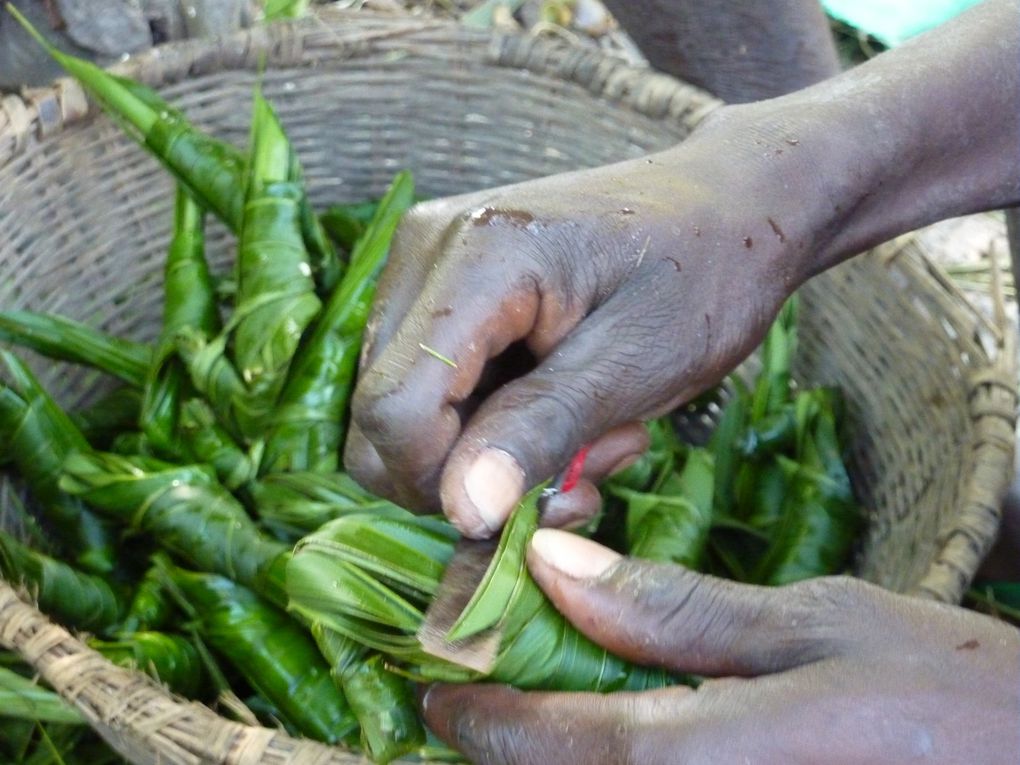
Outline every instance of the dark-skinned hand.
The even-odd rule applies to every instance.
[[[719,109],[682,145],[648,157],[421,205],[411,210],[398,231],[366,339],[344,463],[359,481],[411,508],[441,510],[469,537],[494,534],[525,490],[559,471],[584,444],[592,445],[584,483],[549,508],[551,524],[579,523],[599,506],[594,482],[642,452],[646,439],[637,421],[664,413],[716,383],[757,345],[782,302],[805,279],[879,241],[936,219],[1020,201],[1020,74],[1020,1],[988,0],[947,26],[823,83],[781,98]]]
[[[374,490],[418,509],[441,509],[471,537],[495,534],[524,490],[555,473],[585,444],[592,444],[584,481],[549,510],[552,524],[578,523],[598,507],[597,480],[641,453],[646,439],[637,421],[666,411],[717,382],[757,344],[782,301],[805,279],[885,239],[945,217],[1020,203],[1020,0],[986,0],[954,22],[838,77],[780,98],[718,110],[682,145],[648,158],[421,205],[400,226],[369,329],[344,460],[352,474]],[[558,607],[586,635],[629,659],[713,677],[698,689],[605,695],[523,693],[499,687],[436,687],[426,696],[425,713],[434,730],[479,763],[517,763],[1014,763],[1020,760],[1020,639],[1012,628],[956,608],[907,599],[850,579],[826,579],[770,590],[721,582],[679,569],[628,561],[557,530],[538,532],[529,559],[532,573]]]
[[[871,765],[890,763],[1013,765],[1020,760],[1020,632],[988,617],[946,605],[896,595],[852,578],[824,578],[779,588],[760,588],[714,579],[678,567],[625,559],[593,542],[549,528],[536,533],[528,557],[530,572],[555,604],[580,631],[613,652],[637,662],[724,679],[707,679],[696,691],[683,687],[640,693],[525,693],[497,685],[434,686],[427,691],[422,707],[428,723],[443,739],[480,765],[664,765],[668,763],[783,765]]]
[[[361,386],[358,409],[363,430],[356,423],[347,450],[349,468],[363,481],[416,507],[435,508],[441,482],[454,521],[472,535],[487,535],[498,529],[522,485],[554,469],[581,438],[595,438],[581,485],[568,497],[553,502],[545,520],[562,526],[582,522],[599,504],[594,482],[635,457],[647,444],[642,427],[625,422],[693,394],[719,377],[719,369],[741,356],[732,339],[712,336],[711,319],[719,314],[720,283],[713,285],[707,310],[681,325],[679,305],[697,294],[704,258],[755,245],[732,227],[739,219],[716,221],[713,212],[726,200],[691,183],[676,183],[677,166],[670,153],[641,162],[422,206],[406,219],[393,252],[369,338],[367,360],[379,362]],[[838,72],[836,50],[818,0],[762,0],[752,11],[695,0],[650,1],[613,7],[655,65],[737,103],[788,93]],[[492,404],[468,429],[465,425],[491,391],[549,357],[558,342],[573,334],[565,356],[557,347],[558,368],[549,364]],[[487,444],[489,434],[503,428],[507,410],[545,396],[554,393],[525,417],[501,444]],[[710,237],[733,239],[697,242],[688,258],[676,253],[679,244],[703,236],[696,220],[677,221],[671,206],[698,199],[693,209]],[[540,451],[524,453],[525,431],[553,409],[556,417],[548,424],[556,438]],[[781,283],[746,308],[755,333],[790,285]],[[726,268],[718,277],[740,272],[743,291],[755,290],[754,279],[771,277],[765,257],[758,257],[759,269]],[[445,374],[421,354],[450,345],[459,371]],[[676,379],[701,351],[718,355],[684,385]],[[685,331],[705,335],[703,348],[677,354],[665,345],[679,345]],[[607,344],[605,357],[596,362],[602,333],[623,325],[628,333]],[[602,374],[620,378],[604,393],[592,384]],[[646,305],[663,273],[663,302]],[[464,467],[479,455],[484,459],[473,480]],[[406,316],[414,325],[387,351]],[[440,482],[441,465],[453,454],[451,477]],[[681,284],[670,272],[681,273],[683,259],[693,269]],[[784,237],[778,223],[770,219],[767,235]],[[466,304],[457,284],[476,291]],[[655,34],[648,36],[648,17],[659,19]],[[644,381],[665,372],[654,391]],[[588,395],[600,396],[601,405],[580,403]],[[713,176],[716,162],[710,160],[702,169]],[[631,386],[630,397],[617,395],[623,385]],[[599,318],[578,326],[596,310]],[[578,372],[574,385],[562,383]]]
[[[700,154],[693,138],[682,153],[670,152],[603,168],[417,206],[399,228],[366,340],[365,369],[353,402],[354,421],[345,456],[348,469],[369,487],[412,507],[436,508],[440,496],[453,521],[471,536],[487,536],[498,530],[525,489],[551,475],[580,446],[592,442],[587,478],[596,479],[646,448],[644,429],[634,421],[663,413],[714,384],[759,341],[795,281],[779,262],[789,246],[767,221],[793,227],[793,214],[767,202],[756,211],[753,226],[744,210],[736,221],[719,214],[728,201],[702,179],[712,158]],[[560,516],[589,514],[599,502],[590,479],[558,510]],[[677,221],[676,206],[684,205],[686,223]],[[533,357],[538,365],[517,379]]]

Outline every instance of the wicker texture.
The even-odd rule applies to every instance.
[[[116,667],[20,599],[8,584],[0,580],[0,646],[17,652],[33,665],[43,680],[75,705],[87,721],[119,752],[138,765],[222,763],[232,765],[283,765],[290,762],[305,765],[364,765],[364,759],[314,741],[294,739],[280,732],[224,720],[203,705],[175,701],[145,675]]]
[[[121,72],[158,87],[202,126],[243,145],[256,70],[265,55],[264,92],[275,103],[305,165],[314,202],[355,201],[381,192],[396,169],[411,167],[421,192],[433,197],[639,156],[681,141],[719,102],[693,88],[586,50],[520,37],[503,37],[422,19],[331,10],[300,24],[258,28],[216,42],[181,42],[122,64]],[[851,426],[851,469],[856,492],[872,517],[854,566],[858,574],[893,590],[958,602],[997,531],[1001,498],[1011,475],[1016,404],[1013,331],[984,320],[926,260],[916,241],[906,237],[817,278],[804,288],[798,377],[808,384],[836,384],[847,396]],[[0,307],[57,311],[139,340],[152,339],[159,328],[162,261],[170,232],[172,187],[162,170],[107,120],[90,111],[77,84],[63,80],[54,87],[0,103]],[[193,704],[176,704],[139,678],[109,666],[0,587],[0,640],[21,652],[122,750],[138,762],[348,762],[347,758],[221,719]],[[36,363],[44,381],[66,406],[92,401],[103,384],[94,373],[66,366]],[[232,243],[221,228],[209,233],[210,258],[218,271],[229,266]]]

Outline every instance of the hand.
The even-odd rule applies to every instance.
[[[476,763],[533,764],[717,763],[867,765],[902,762],[1012,764],[1020,760],[1020,633],[1007,625],[955,607],[896,595],[851,578],[825,578],[779,588],[761,588],[725,582],[676,567],[625,559],[596,544],[561,531],[547,530],[535,534],[529,556],[530,572],[561,611],[590,638],[632,661],[727,679],[708,679],[695,691],[683,687],[635,694],[524,693],[500,686],[434,686],[424,698],[424,714],[433,731]]]
[[[487,536],[498,530],[524,490],[554,474],[583,445],[592,444],[585,484],[564,497],[572,506],[549,509],[562,520],[582,518],[599,506],[593,481],[644,450],[647,437],[635,421],[664,413],[716,383],[757,345],[784,299],[798,282],[797,257],[809,244],[803,231],[812,206],[792,196],[758,191],[811,165],[794,157],[805,150],[785,134],[765,135],[753,128],[727,131],[737,137],[723,157],[715,128],[676,149],[634,161],[416,206],[398,230],[369,329],[344,463],[363,484],[410,507],[444,510],[466,535]]]
[[[1016,168],[1020,163],[1020,68],[1020,0],[987,0],[940,29],[816,86],[768,102],[718,109],[682,146],[642,159],[431,203],[413,209],[398,232],[370,324],[344,460],[351,473],[370,488],[413,508],[442,509],[467,536],[487,536],[498,530],[523,491],[557,472],[583,444],[592,444],[587,480],[548,509],[556,523],[578,522],[599,505],[593,482],[641,451],[644,441],[634,421],[664,413],[719,381],[759,342],[781,303],[801,281],[883,240],[941,218],[1020,203]]]

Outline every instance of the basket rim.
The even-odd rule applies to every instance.
[[[258,70],[264,57],[271,58],[274,65],[309,67],[375,53],[378,46],[434,31],[478,48],[487,64],[548,75],[579,85],[599,97],[656,120],[670,119],[692,130],[724,103],[704,90],[648,68],[633,65],[602,50],[585,48],[561,40],[468,27],[453,21],[386,11],[322,6],[303,19],[275,22],[214,37],[165,43],[111,65],[107,70],[152,86],[170,85],[192,76],[227,70]],[[74,77],[61,76],[48,86],[22,89],[21,95],[9,94],[0,98],[0,169],[8,164],[30,144],[95,116],[100,112]]]
[[[194,75],[230,69],[257,70],[264,55],[280,66],[310,67],[365,55],[409,37],[436,33],[476,48],[487,64],[524,70],[569,80],[600,97],[657,120],[668,120],[692,129],[722,103],[717,98],[665,75],[625,63],[598,50],[582,49],[565,42],[468,28],[451,21],[385,12],[324,7],[304,20],[266,25],[210,39],[167,43],[112,67],[115,72],[155,86],[173,83]],[[999,513],[998,504],[1011,476],[1017,402],[1016,337],[1012,323],[985,317],[929,258],[908,244],[914,240],[908,237],[878,248],[871,256],[906,274],[916,288],[929,290],[931,302],[949,314],[965,335],[972,358],[968,415],[975,429],[968,456],[970,466],[985,465],[985,470],[970,469],[959,493],[963,509],[945,534],[937,557],[911,594],[945,601],[959,600],[972,574],[956,563],[965,547],[971,556],[975,543],[973,529]],[[99,701],[46,669],[69,651],[89,650],[60,627],[46,623],[46,617],[18,600],[10,586],[0,580],[0,645],[20,651],[56,688],[82,710],[93,704],[90,720],[124,752],[140,761],[168,761],[168,746],[179,747],[173,736],[139,719],[136,710],[116,709],[123,699],[111,698],[103,715],[97,715]],[[61,77],[50,86],[0,98],[0,169],[6,166],[29,147],[99,115],[75,80]],[[251,729],[218,717],[204,722],[214,734],[207,748],[189,752],[193,759],[173,759],[169,761],[194,762],[228,740],[246,752],[230,762],[298,762],[279,752],[262,760],[271,739],[287,748],[300,743],[267,729]],[[155,689],[168,727],[196,717],[198,704],[178,702],[162,689]],[[302,750],[316,762],[352,763],[364,761],[317,744],[318,750]],[[125,670],[91,658],[91,672],[123,680]],[[46,641],[28,639],[43,633],[57,636]],[[991,540],[978,540],[978,547],[989,547]]]

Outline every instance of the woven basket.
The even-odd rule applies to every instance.
[[[380,193],[396,169],[411,167],[423,194],[440,196],[613,161],[664,148],[682,140],[719,102],[693,88],[592,52],[524,37],[500,36],[405,16],[329,10],[300,24],[260,28],[218,41],[183,43],[155,50],[120,67],[121,72],[155,86],[207,129],[243,144],[257,69],[265,56],[264,90],[275,103],[306,167],[315,203],[356,200]],[[851,471],[857,495],[871,517],[854,565],[856,574],[896,591],[958,602],[997,531],[999,504],[1011,473],[1016,403],[1013,335],[1004,326],[981,318],[928,262],[915,241],[906,237],[817,278],[803,288],[798,379],[841,387],[849,403]],[[61,80],[55,87],[0,101],[0,306],[56,311],[144,341],[156,336],[160,313],[162,261],[170,230],[173,187],[161,169],[106,119],[90,110],[77,84]],[[198,704],[178,703],[141,675],[113,667],[23,601],[0,581],[0,644],[19,651],[53,687],[72,700],[113,745],[136,763],[354,763],[358,758],[283,734],[224,720]],[[31,360],[63,405],[78,406],[102,393],[102,380],[85,370]],[[233,244],[221,228],[209,236],[213,267],[226,268]]]

